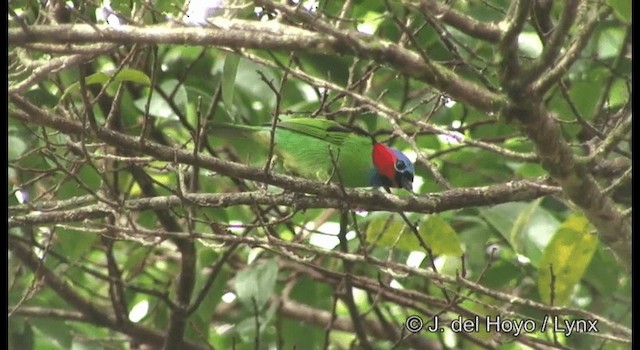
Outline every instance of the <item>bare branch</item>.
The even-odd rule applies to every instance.
[[[530,90],[534,96],[540,96],[546,92],[555,83],[561,78],[578,59],[580,54],[592,37],[593,32],[603,19],[604,19],[612,12],[611,8],[607,6],[601,9],[595,14],[585,23],[580,31],[576,35],[576,39],[571,46],[566,49],[566,53],[554,64],[547,67],[548,71],[537,79],[531,83]]]
[[[165,26],[147,26],[143,27],[123,26],[116,28],[100,25],[96,26],[82,25],[32,26],[28,33],[19,28],[9,28],[9,40],[12,45],[23,45],[40,42],[69,43],[107,42],[122,44],[180,44],[240,48],[273,49],[294,51],[303,50],[310,52],[344,54],[356,55],[373,59],[383,64],[390,64],[406,74],[431,84],[460,101],[465,101],[483,111],[497,111],[505,102],[499,95],[462,79],[457,79],[457,74],[436,63],[427,65],[422,61],[421,56],[394,43],[380,40],[374,42],[367,36],[361,33],[349,31],[347,36],[327,25],[321,27],[331,31],[331,36],[272,22],[263,23],[254,21],[228,20],[217,18],[212,23],[218,28],[177,28]],[[287,6],[271,3],[274,7],[293,16],[296,12]],[[313,20],[314,25],[320,25],[319,21]]]
[[[100,326],[106,326],[132,337],[142,343],[158,346],[164,341],[165,335],[161,332],[129,322],[118,324],[111,315],[103,313],[104,306],[95,304],[79,295],[53,271],[39,264],[38,260],[30,250],[29,246],[14,239],[10,235],[9,244],[9,248],[32,272],[36,272],[44,279],[45,283],[63,299],[78,310],[82,316],[88,322]],[[183,342],[179,345],[185,349],[200,350],[206,350],[206,348],[187,342]],[[75,317],[81,316],[78,314],[68,315]],[[57,312],[58,317],[64,315]]]
[[[158,210],[184,206],[199,206],[213,208],[225,208],[241,205],[276,205],[293,206],[300,210],[315,208],[358,209],[372,211],[397,211],[427,213],[433,213],[469,207],[486,206],[513,201],[533,200],[540,197],[559,193],[560,189],[540,182],[526,181],[516,181],[492,186],[457,189],[446,191],[426,197],[399,197],[376,191],[368,191],[345,189],[347,197],[333,192],[334,185],[324,185],[314,182],[282,175],[273,174],[274,177],[282,177],[308,188],[313,188],[324,196],[304,195],[293,193],[269,193],[261,191],[256,192],[185,194],[181,196],[162,196],[128,200],[123,202],[123,210],[132,211]],[[103,218],[111,215],[112,210],[101,204],[92,204],[77,208],[62,210],[35,211],[27,214],[10,216],[8,222],[10,228],[30,224],[38,225],[74,222]],[[247,168],[254,173],[261,173],[259,168]],[[51,207],[60,207],[54,202],[50,202]],[[9,208],[12,212],[19,208]]]
[[[504,114],[521,121],[523,130],[535,144],[542,165],[560,185],[567,196],[584,211],[586,216],[599,232],[601,240],[614,250],[623,266],[629,268],[631,259],[631,251],[629,243],[631,236],[631,227],[629,221],[624,219],[611,198],[603,194],[597,183],[584,167],[579,165],[574,158],[571,148],[563,138],[558,123],[540,106],[533,105],[529,99],[522,101]]]
[[[441,19],[445,23],[454,27],[468,35],[491,42],[498,42],[502,36],[502,32],[496,24],[490,23],[482,22],[452,9],[447,5],[435,0],[423,0],[420,4],[420,9],[426,16],[431,15]]]
[[[563,46],[564,41],[567,40],[567,35],[577,16],[577,11],[581,1],[579,0],[564,1],[564,8],[559,22],[554,28],[548,41],[545,46],[541,55],[524,74],[525,79],[520,83],[527,84],[531,81],[536,79],[546,70],[554,66]]]

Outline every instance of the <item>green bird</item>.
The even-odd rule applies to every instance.
[[[351,129],[329,120],[306,118],[293,118],[277,122],[274,139],[274,154],[281,158],[285,171],[302,177],[324,181],[342,182],[345,187],[384,187],[388,192],[390,188],[403,188],[411,191],[414,177],[414,165],[404,154],[397,149],[385,146],[358,129]],[[209,125],[209,132],[215,136],[223,137],[234,136],[244,136],[253,140],[266,150],[270,148],[272,125],[253,126],[237,124],[215,123]]]

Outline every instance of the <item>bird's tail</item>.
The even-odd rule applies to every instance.
[[[264,131],[264,127],[258,126],[241,124],[221,122],[213,122],[207,124],[207,132],[212,135],[219,135],[242,136],[248,136],[252,134],[257,132]]]
[[[251,140],[259,145],[269,144],[270,140],[270,128],[263,126],[250,125],[234,123],[218,122],[207,123],[207,135],[222,142],[230,142],[237,145],[237,142],[246,142],[246,140]]]

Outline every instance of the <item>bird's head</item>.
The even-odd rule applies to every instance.
[[[383,186],[388,190],[390,187],[406,189],[412,193],[412,186],[414,178],[414,165],[404,154],[395,148],[391,148],[377,142],[373,144],[372,158],[375,172],[371,178],[371,184],[374,186]]]

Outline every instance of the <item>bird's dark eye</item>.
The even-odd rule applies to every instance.
[[[395,170],[401,172],[406,169],[406,164],[401,160],[397,160],[395,163],[395,167],[394,165]]]

